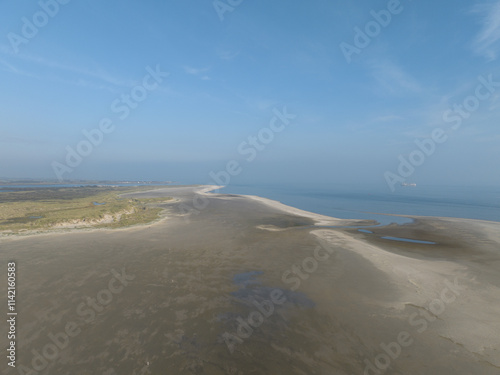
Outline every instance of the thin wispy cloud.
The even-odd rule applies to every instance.
[[[240,52],[238,51],[220,50],[217,53],[218,57],[222,60],[232,60],[238,56]]]
[[[183,66],[185,73],[192,75],[199,75],[208,71],[209,71],[209,68],[196,68],[188,66]]]
[[[369,62],[369,66],[372,71],[372,77],[377,81],[379,88],[383,88],[388,94],[399,94],[403,92],[415,93],[421,91],[422,89],[419,83],[409,74],[404,71],[403,68],[392,62],[387,60],[383,61],[379,60]]]
[[[184,66],[182,67],[185,73],[189,75],[192,75],[198,77],[202,80],[206,81],[212,79],[206,74],[204,74],[210,70],[210,67],[200,68],[196,68],[189,66]]]
[[[473,48],[476,53],[485,57],[489,62],[497,59],[498,52],[500,48],[500,1],[496,1],[495,3],[478,5],[473,8],[473,12],[482,14],[482,19],[481,21],[482,27],[480,31],[473,42]]]
[[[385,116],[380,116],[374,119],[373,122],[384,123],[396,121],[401,120],[403,120],[403,117],[396,115],[383,115]]]
[[[8,62],[3,59],[0,59],[0,71],[2,71],[13,74],[27,77],[37,79],[42,79],[42,77],[38,75],[21,69]]]
[[[31,55],[23,53],[15,54],[5,46],[0,45],[0,54],[5,58],[0,60],[0,64],[9,68],[11,73],[14,73],[37,78],[42,78],[41,75],[17,68],[11,63],[7,62],[5,59],[16,60],[20,61],[50,70],[57,73],[57,77],[62,72],[73,74],[78,77],[75,79],[59,79],[71,84],[113,91],[118,87],[131,87],[137,83],[133,81],[120,79],[113,76],[108,73],[103,69],[99,67],[92,69],[64,64],[39,56]],[[89,80],[96,80],[101,82],[92,82]],[[115,87],[106,86],[105,84],[109,84]]]
[[[0,69],[8,72],[17,73],[19,72],[19,70],[11,64],[2,59],[0,59]]]

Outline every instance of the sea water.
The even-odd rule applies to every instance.
[[[500,187],[424,186],[402,187],[393,193],[386,188],[361,185],[331,185],[319,187],[315,186],[307,187],[303,186],[297,187],[290,185],[230,185],[220,190],[221,193],[249,195],[255,195],[279,201],[287,205],[320,214],[345,219],[370,219],[375,220],[382,224],[388,224],[392,222],[401,224],[410,220],[403,217],[379,215],[384,214],[466,218],[494,221],[500,222]]]

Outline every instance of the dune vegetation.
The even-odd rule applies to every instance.
[[[121,198],[120,194],[141,190],[141,188],[119,187],[96,187],[52,188],[23,189],[16,191],[0,192],[0,232],[7,233],[17,233],[36,230],[48,230],[68,228],[93,227],[109,227],[113,228],[148,223],[158,219],[162,209],[156,205],[172,198]]]

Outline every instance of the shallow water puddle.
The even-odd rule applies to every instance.
[[[373,234],[373,232],[368,230],[362,229],[358,229],[358,231],[364,233]]]
[[[380,238],[390,240],[397,241],[406,242],[422,244],[431,244],[433,245],[437,243],[429,241],[418,240],[403,238],[387,236],[385,236]]]

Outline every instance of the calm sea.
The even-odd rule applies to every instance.
[[[383,224],[408,222],[408,219],[382,215],[376,213],[406,215],[452,217],[487,220],[500,222],[500,187],[484,187],[428,186],[402,187],[392,194],[386,187],[373,187],[356,185],[352,186],[343,185],[318,187],[268,186],[230,185],[220,191],[224,193],[251,195],[255,195],[279,201],[285,204],[305,210],[334,217],[348,219],[373,219]]]

